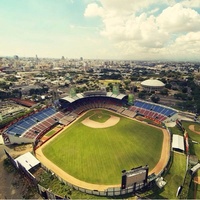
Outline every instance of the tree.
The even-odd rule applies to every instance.
[[[145,99],[146,95],[146,92],[144,91],[142,91],[138,93],[138,97],[142,99]]]
[[[152,95],[151,97],[151,101],[155,103],[158,103],[160,101],[160,97],[156,95]]]
[[[168,95],[168,90],[166,89],[164,89],[160,91],[160,94],[163,95]]]
[[[134,92],[138,92],[138,89],[136,85],[133,90]]]
[[[16,77],[12,75],[12,76],[7,77],[7,81],[14,82],[16,82],[18,80],[17,77]]]
[[[187,94],[181,93],[176,93],[178,94],[174,94],[174,98],[182,100],[187,100]]]
[[[14,97],[19,98],[21,98],[22,94],[22,92],[20,90],[16,89],[13,90],[11,95]]]
[[[6,99],[8,97],[8,93],[3,91],[0,91],[0,99]]]
[[[187,91],[187,87],[184,87],[183,89],[182,87],[182,91],[183,93],[187,93],[188,89]]]
[[[168,82],[165,86],[165,88],[170,89],[172,88],[172,85],[169,83]]]
[[[4,90],[8,90],[9,89],[9,85],[7,84],[5,83],[7,82],[2,81],[4,82],[0,82],[0,88],[2,88]]]

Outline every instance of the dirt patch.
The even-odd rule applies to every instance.
[[[164,169],[168,162],[170,155],[170,136],[166,129],[161,129],[163,132],[163,141],[161,155],[159,160],[155,167],[148,173],[150,174],[155,173],[156,175],[158,174]]]
[[[89,117],[85,119],[81,122],[82,124],[91,128],[105,128],[110,127],[115,125],[120,121],[120,117],[115,116],[111,115],[111,116],[106,122],[102,123],[91,120]]]
[[[15,171],[13,172],[9,172],[5,169],[3,164],[6,157],[5,152],[4,154],[4,149],[14,158],[19,156],[27,152],[31,152],[32,150],[32,144],[27,144],[29,145],[23,145],[12,147],[8,147],[4,145],[0,145],[0,174],[1,172],[0,179],[0,183],[1,181],[0,188],[0,199],[22,199],[24,196],[26,194],[28,185],[26,179],[23,178],[19,173]],[[40,195],[36,193],[32,198],[38,199],[40,198],[41,199]]]
[[[189,128],[190,130],[198,134],[200,134],[200,132],[199,131],[195,131],[194,125],[190,125]]]
[[[194,177],[193,181],[198,184],[200,184],[200,177],[199,176],[195,176],[197,177]]]

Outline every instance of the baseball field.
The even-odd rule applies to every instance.
[[[109,111],[97,109],[99,110],[91,110],[82,116],[68,127],[63,130],[63,132],[58,135],[45,145],[42,149],[43,154],[52,162],[68,174],[78,179],[89,183],[100,184],[120,184],[121,180],[121,171],[125,169],[126,170],[143,165],[149,165],[151,171],[159,161],[161,156],[161,152],[163,143],[163,134],[162,130],[134,120],[130,119]]]

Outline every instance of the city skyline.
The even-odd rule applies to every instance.
[[[40,57],[61,58],[63,56],[69,58],[104,59],[139,60],[163,60],[186,61],[200,61],[199,55],[200,51],[200,0],[142,0],[138,1],[134,0],[61,0],[58,1],[54,0],[18,0],[0,0],[0,23],[1,27],[0,32],[0,56],[10,56],[17,55],[21,57],[33,57],[37,55]]]

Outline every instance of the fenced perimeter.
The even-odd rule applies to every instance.
[[[129,188],[123,189],[120,188],[120,184],[108,184],[103,187],[98,186],[93,188],[83,184],[81,182],[82,179],[78,180],[78,182],[71,181],[71,176],[69,180],[64,174],[60,173],[63,169],[61,170],[58,165],[57,167],[54,163],[52,168],[52,162],[45,157],[40,149],[40,153],[36,152],[37,158],[43,163],[45,168],[55,174],[61,181],[75,189],[88,194],[103,196],[114,196],[123,195],[134,192],[134,191],[142,188],[148,185],[139,184],[135,186],[130,186]],[[159,157],[156,163],[152,166],[149,174],[155,173],[158,176],[162,174],[166,167],[169,160],[170,152],[170,136],[169,132],[165,129],[161,129],[159,134],[163,135],[162,140],[158,142],[162,148],[160,149],[161,155],[159,152]],[[65,147],[75,143],[68,138],[64,138],[64,136],[68,136],[71,134],[68,132],[60,133],[61,137],[61,143],[58,142],[58,138],[55,140],[47,142],[51,148],[55,147],[53,141],[57,143],[59,147],[61,144],[61,150],[65,149],[63,153],[68,152]],[[147,127],[147,136],[142,135],[142,133],[137,136],[144,139],[148,138],[151,133],[154,137],[154,144],[157,144],[154,132],[151,130],[157,130],[157,128],[147,125],[149,124],[141,123],[137,122],[139,126],[139,130],[145,130],[141,127]],[[87,147],[88,145],[89,138],[85,135],[89,131],[85,131],[81,132],[82,128],[78,127],[84,119],[80,119],[73,123],[73,124],[77,129],[78,131],[77,139],[81,140],[85,138],[85,141],[87,141]],[[54,152],[54,156],[58,157],[61,152],[59,149],[57,154],[54,149],[49,150]],[[118,170],[119,183],[120,182],[121,170],[125,168],[121,167]],[[138,146],[144,150],[144,145],[142,142],[139,146],[137,142]],[[114,155],[119,153],[119,148],[116,148]],[[69,159],[68,163],[65,158],[61,158],[64,159],[68,165],[71,164]],[[92,136],[95,136],[94,129],[93,130]],[[76,133],[73,132],[72,136],[76,136]],[[112,139],[116,138],[117,134],[115,134]],[[70,130],[72,130],[74,126],[70,126]],[[64,140],[69,143],[63,144]],[[90,158],[87,163],[91,164]],[[137,131],[137,125],[135,125],[134,127]],[[144,158],[144,162],[146,161],[148,157]],[[126,132],[125,130],[122,135],[124,136]],[[131,120],[132,121],[128,123],[132,123],[136,121]],[[110,140],[105,143],[110,144]],[[83,148],[76,152],[80,152],[84,148]],[[106,163],[110,162],[110,157]],[[133,167],[139,166],[139,164],[136,166],[130,165]],[[99,137],[97,142],[100,143]],[[102,135],[98,133],[97,136]],[[136,148],[135,143],[134,144],[134,148]],[[57,165],[59,163],[54,161]],[[89,116],[85,116],[86,119]],[[93,155],[96,155],[95,151]],[[142,163],[143,165],[148,163]],[[106,168],[111,170],[112,168]],[[134,135],[133,131],[131,134]],[[96,145],[94,149],[98,146]],[[127,169],[131,169],[129,168],[125,167]],[[133,127],[130,129],[133,130]],[[90,168],[87,169],[90,171]],[[149,129],[150,126],[151,131]],[[154,151],[156,150],[154,147]],[[104,152],[102,156],[104,156]],[[46,161],[42,160],[46,159]],[[68,131],[68,129],[65,130]],[[120,121],[118,124],[119,125]],[[97,183],[100,184],[102,183]],[[77,144],[77,140],[76,141]]]

